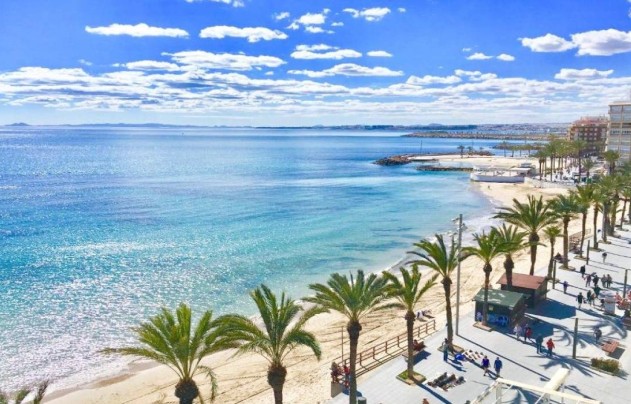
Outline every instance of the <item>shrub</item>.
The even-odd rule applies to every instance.
[[[619,362],[614,359],[598,358],[591,358],[591,365],[595,368],[600,369],[613,374],[617,374],[620,370]]]

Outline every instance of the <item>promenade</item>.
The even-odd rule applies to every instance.
[[[621,322],[622,310],[616,310],[616,316],[605,315],[600,307],[591,307],[585,302],[579,310],[576,297],[580,291],[585,296],[588,289],[578,270],[586,261],[574,258],[574,254],[570,254],[570,264],[577,271],[557,270],[556,290],[550,282],[547,300],[526,312],[527,319],[533,329],[533,337],[542,333],[545,342],[551,337],[556,347],[552,358],[537,353],[534,341],[526,342],[516,339],[511,330],[490,332],[474,327],[473,311],[461,313],[459,333],[453,340],[457,346],[486,354],[492,365],[497,356],[503,361],[502,378],[541,387],[561,368],[569,369],[564,392],[609,404],[630,402],[631,394],[627,372],[631,371],[631,354],[626,352],[628,341],[627,331]],[[465,403],[473,400],[483,393],[494,380],[496,376],[484,376],[479,361],[454,362],[451,354],[448,362],[444,362],[442,353],[437,350],[447,334],[445,327],[424,340],[428,348],[414,368],[428,379],[422,386],[408,385],[396,379],[396,375],[406,369],[404,358],[396,358],[358,379],[358,390],[369,404],[421,403],[424,398],[431,403]],[[626,225],[625,230],[616,232],[620,237],[609,237],[610,244],[602,244],[598,246],[609,254],[604,264],[600,252],[591,251],[586,273],[609,274],[613,279],[611,290],[623,292],[625,269],[631,265],[631,233]],[[601,328],[604,340],[614,339],[620,341],[620,347],[610,356],[619,360],[623,372],[618,376],[613,376],[590,367],[591,357],[608,358],[593,334],[595,325]],[[445,372],[465,377],[466,382],[447,391],[429,386],[426,382]],[[501,403],[535,403],[541,394],[514,388],[504,391]],[[577,359],[572,359],[575,318],[578,322]],[[348,396],[343,393],[327,402],[333,404],[348,403]],[[496,403],[495,392],[491,392],[481,403]],[[535,275],[545,275],[547,268],[542,265]],[[562,282],[569,282],[567,293],[563,292]],[[543,263],[546,257],[540,256],[538,262]]]

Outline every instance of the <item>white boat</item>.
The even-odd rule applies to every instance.
[[[498,169],[490,168],[488,169],[477,169],[470,174],[470,179],[477,182],[500,183],[523,183],[525,180],[525,174],[523,169]]]

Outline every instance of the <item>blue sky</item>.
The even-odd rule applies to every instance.
[[[631,0],[439,0],[323,1],[275,0],[1,0],[0,15],[0,125],[20,121],[36,124],[103,122],[152,122],[204,125],[264,125],[484,123],[567,122],[584,115],[605,115],[608,102],[628,98],[631,92]]]

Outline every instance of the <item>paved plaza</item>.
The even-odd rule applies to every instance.
[[[504,364],[501,377],[506,379],[543,387],[559,368],[568,368],[570,372],[565,384],[565,392],[596,400],[609,404],[631,402],[631,386],[625,371],[615,377],[590,367],[590,359],[594,357],[605,358],[608,354],[601,349],[601,342],[597,342],[593,334],[594,326],[600,326],[604,340],[613,339],[620,341],[620,348],[611,355],[619,360],[623,370],[629,371],[631,367],[631,354],[626,352],[627,331],[621,322],[622,311],[616,310],[616,316],[604,314],[600,307],[591,307],[584,302],[580,310],[575,297],[581,292],[585,296],[588,289],[578,270],[586,261],[573,258],[574,254],[570,254],[570,266],[576,267],[576,271],[557,270],[557,277],[560,281],[553,290],[550,283],[547,301],[541,303],[534,309],[527,309],[526,316],[533,330],[533,337],[541,333],[544,337],[544,344],[551,337],[556,347],[552,358],[537,353],[534,342],[518,341],[509,330],[503,331],[495,330],[490,332],[474,327],[473,312],[462,313],[458,336],[454,338],[454,343],[462,348],[486,354],[492,365],[497,356]],[[415,366],[415,371],[424,375],[430,380],[445,372],[465,377],[466,382],[447,391],[424,384],[420,386],[408,385],[396,379],[396,375],[406,369],[403,357],[397,357],[358,379],[358,390],[369,404],[386,404],[421,403],[425,397],[430,403],[455,403],[462,404],[475,399],[494,381],[494,376],[484,376],[479,362],[466,361],[455,363],[451,354],[448,362],[444,362],[442,353],[437,350],[447,333],[444,328],[424,340],[428,348]],[[591,251],[586,273],[609,274],[614,279],[610,290],[623,292],[625,269],[631,266],[631,231],[618,231],[619,238],[609,238],[610,243],[598,246],[608,253],[606,263],[602,262],[601,253]],[[525,390],[513,389],[504,394],[501,403],[535,403],[540,395]],[[578,320],[578,335],[577,358],[572,360],[573,338],[576,317]],[[328,401],[334,404],[348,402],[348,396],[343,393]],[[494,402],[496,394],[491,394],[482,402],[489,403]],[[565,294],[561,284],[564,280],[570,284]],[[536,275],[545,275],[547,268],[540,268]]]

